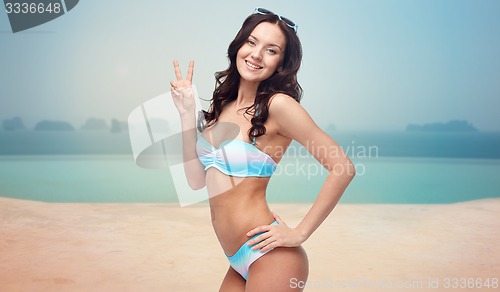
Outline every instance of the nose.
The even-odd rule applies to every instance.
[[[254,59],[259,61],[262,60],[262,56],[260,48],[257,47],[256,46],[252,52],[251,57]]]

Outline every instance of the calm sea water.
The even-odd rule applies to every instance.
[[[371,152],[370,156],[413,157],[479,158],[486,159],[500,159],[500,132],[454,133],[392,132],[343,132],[339,131],[329,133],[351,157],[356,156],[363,157],[363,152]],[[107,132],[93,131],[54,132],[46,131],[46,132],[26,130],[27,131],[0,131],[0,155],[57,155],[62,154],[66,155],[83,154],[120,154],[131,155],[131,148],[128,133],[111,134]]]
[[[0,156],[0,196],[6,197],[53,202],[178,202],[168,169],[158,170],[147,170],[136,166],[131,155],[46,155],[42,156]],[[359,173],[342,198],[342,203],[446,203],[493,197],[500,197],[500,159],[450,158],[364,157],[352,157]],[[326,176],[320,165],[311,157],[285,156],[268,186],[268,197],[270,202],[313,202]]]
[[[460,133],[355,132],[334,132],[330,135],[341,145],[355,163],[358,174],[340,201],[347,203],[446,203],[500,196],[500,132]],[[0,131],[0,196],[54,202],[178,202],[169,169],[149,170],[137,167],[134,162],[127,133],[113,134],[102,132],[76,131],[72,132]],[[294,143],[282,160],[268,187],[269,202],[313,202],[327,174],[316,161],[299,145]]]

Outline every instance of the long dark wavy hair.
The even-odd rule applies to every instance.
[[[229,46],[227,54],[229,62],[229,66],[226,70],[220,71],[215,73],[216,84],[211,101],[211,105],[209,111],[201,111],[198,121],[198,129],[200,132],[216,123],[224,107],[232,101],[236,100],[240,82],[240,75],[237,69],[236,62],[236,57],[239,50],[248,40],[251,33],[257,25],[263,22],[269,22],[278,25],[286,37],[286,43],[283,62],[280,67],[284,70],[277,71],[270,77],[259,84],[254,104],[246,108],[245,113],[252,115],[251,122],[252,126],[249,130],[248,134],[250,141],[266,133],[266,129],[264,125],[268,117],[269,101],[271,97],[277,93],[283,93],[290,96],[299,102],[302,96],[302,89],[297,80],[297,74],[301,64],[302,58],[302,49],[300,41],[295,31],[282,21],[274,14],[268,14],[264,15],[256,13],[249,16],[244,22],[241,28],[234,39]],[[258,117],[255,116],[255,109],[258,104]]]

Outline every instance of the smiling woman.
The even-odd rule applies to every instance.
[[[286,45],[285,35],[273,24],[266,22],[257,25],[245,44],[239,49],[237,56],[237,67],[243,80],[250,82],[259,82],[265,80],[273,75],[276,71],[281,72],[283,69],[282,64],[284,56],[283,52]],[[261,57],[264,53],[266,57]],[[258,35],[261,39],[257,38]]]
[[[290,285],[290,279],[306,282],[308,275],[308,258],[301,244],[316,230],[334,208],[356,172],[353,164],[335,141],[318,127],[309,115],[300,105],[302,90],[297,80],[297,73],[300,67],[302,56],[301,44],[296,33],[297,27],[291,20],[258,7],[246,20],[228,49],[229,68],[216,73],[216,85],[209,110],[203,111],[198,123],[199,137],[193,130],[197,125],[194,97],[190,89],[194,70],[194,61],[190,62],[186,79],[182,77],[178,62],[174,60],[174,68],[177,80],[171,82],[172,97],[181,117],[184,169],[189,186],[195,190],[207,186],[213,227],[230,265],[219,291],[299,291]],[[328,172],[328,176],[313,206],[300,223],[294,228],[289,227],[279,216],[270,210],[265,197],[270,178],[293,139],[299,142]],[[237,129],[238,134],[231,133],[231,129]],[[330,151],[316,151],[316,147]]]

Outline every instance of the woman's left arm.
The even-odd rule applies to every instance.
[[[320,129],[299,103],[287,95],[279,94],[273,97],[268,113],[276,120],[279,134],[294,139],[307,149],[310,154],[327,169],[329,173],[313,205],[300,223],[294,228],[290,228],[276,215],[279,225],[268,228],[261,226],[256,228],[248,233],[250,236],[259,232],[274,231],[269,234],[263,234],[255,239],[251,244],[259,243],[253,249],[261,248],[262,252],[280,246],[298,246],[312,234],[328,216],[336,205],[355,174],[355,167],[341,148],[330,136]]]

